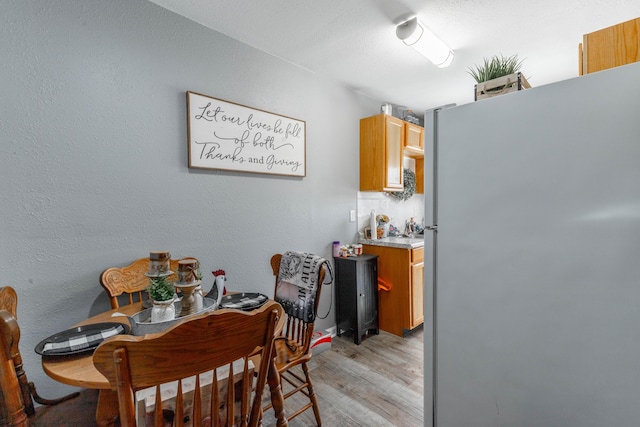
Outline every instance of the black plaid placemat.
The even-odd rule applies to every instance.
[[[105,339],[109,337],[121,334],[126,332],[125,325],[114,325],[98,330],[93,330],[85,332],[78,332],[77,334],[69,336],[64,339],[60,339],[50,342],[45,342],[42,350],[42,354],[47,354],[66,353],[78,351],[95,347],[101,343]]]

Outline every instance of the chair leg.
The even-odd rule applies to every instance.
[[[27,377],[25,372],[23,368],[23,363],[19,352],[13,356],[14,367],[16,374],[20,387],[20,389],[24,406],[24,412],[29,416],[35,415],[35,407],[33,402]]]
[[[314,414],[318,427],[321,427],[322,425],[319,408],[316,395],[314,391],[308,368],[306,363],[302,363],[302,368],[304,372],[306,380],[309,397],[311,401]]]
[[[279,386],[284,393],[283,381],[285,381],[291,385],[294,388],[283,395],[285,400],[289,397],[299,392],[305,395],[309,400],[309,402],[295,412],[286,414],[289,421],[296,417],[311,407],[313,410],[317,425],[317,427],[322,427],[322,425],[317,398],[311,380],[308,368],[306,363],[302,363],[301,366],[305,378],[290,370],[280,375],[280,381]],[[272,408],[272,403],[267,403],[262,409],[263,412]]]
[[[47,399],[43,398],[37,393],[35,385],[33,382],[29,382],[28,384],[30,392],[36,402],[42,405],[55,405],[62,402],[72,399],[79,396],[80,392],[75,392],[65,396],[59,398],[53,399]]]

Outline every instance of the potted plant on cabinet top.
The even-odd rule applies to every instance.
[[[470,67],[468,72],[476,81],[474,97],[475,101],[532,87],[520,71],[523,61],[518,59],[518,54],[507,57],[494,55],[491,59],[484,58],[484,64]]]
[[[175,319],[175,307],[173,303],[174,301],[175,287],[167,278],[167,276],[162,275],[150,278],[150,285],[147,290],[153,302],[153,305],[151,313],[151,322],[155,322],[166,321]]]

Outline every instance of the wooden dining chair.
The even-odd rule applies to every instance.
[[[138,301],[143,301],[144,292],[149,285],[149,278],[145,275],[149,270],[149,257],[139,259],[127,266],[123,267],[112,267],[103,271],[100,277],[100,283],[109,297],[112,309],[120,308],[120,302],[118,297],[124,294],[128,297],[128,305]],[[170,268],[173,272],[177,271],[178,261],[172,259],[170,262]],[[175,273],[168,277],[171,280],[176,280]]]
[[[18,300],[16,291],[10,286],[0,287],[0,309],[6,310],[16,318],[17,318],[17,306]]]
[[[280,375],[281,387],[283,391],[285,400],[297,393],[303,393],[309,401],[304,406],[292,412],[284,408],[289,421],[308,409],[312,407],[318,427],[322,426],[319,408],[307,364],[312,356],[311,343],[322,284],[325,278],[325,260],[317,256],[303,253],[285,253],[284,258],[282,254],[274,254],[270,261],[275,280],[275,299],[284,307],[286,319],[282,333],[274,339],[274,356],[276,360],[276,367]],[[299,283],[295,283],[295,277],[300,278],[302,273],[303,282],[316,284],[309,287],[301,288]],[[315,275],[314,280],[304,276],[308,273]],[[264,406],[265,411],[273,407],[270,403]],[[283,289],[290,284],[289,289]]]
[[[269,363],[258,363],[257,374],[253,369],[252,357],[270,361],[276,325],[283,312],[282,307],[274,301],[269,301],[260,308],[251,312],[229,309],[204,312],[177,324],[164,332],[142,336],[121,335],[107,339],[97,348],[93,356],[94,365],[109,381],[113,389],[117,390],[121,427],[137,426],[136,411],[154,426],[163,426],[165,422],[178,427],[187,422],[194,426],[224,426],[227,420],[235,420],[231,425],[256,427],[261,423],[261,403],[269,367]],[[140,400],[142,394],[147,396]]]
[[[0,426],[7,426],[76,426],[80,425],[87,426],[96,425],[95,417],[98,395],[97,390],[84,390],[55,399],[45,399],[38,395],[35,385],[27,379],[19,349],[20,331],[16,317],[17,301],[17,295],[14,289],[10,287],[1,287],[0,293]],[[33,400],[43,406],[35,406]]]

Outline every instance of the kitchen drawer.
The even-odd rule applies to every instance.
[[[411,263],[414,264],[419,263],[424,261],[424,248],[416,248],[411,251]]]

